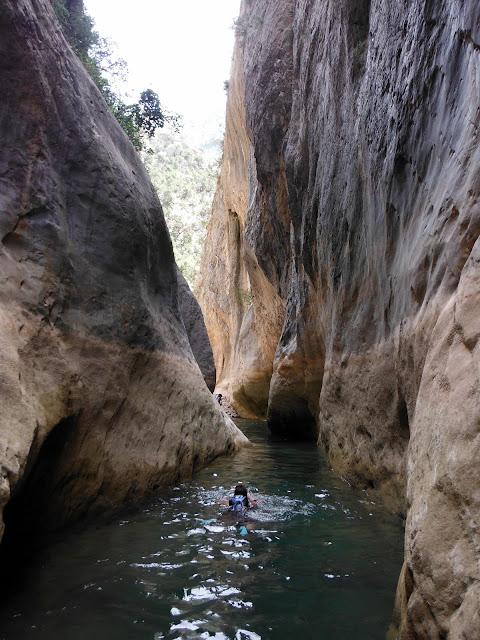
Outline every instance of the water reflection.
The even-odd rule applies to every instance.
[[[176,487],[110,524],[86,530],[49,549],[32,573],[31,587],[14,598],[0,616],[1,637],[10,640],[32,638],[85,640],[95,636],[104,640],[210,638],[234,640],[258,638],[290,639],[295,637],[331,640],[384,638],[392,610],[395,587],[402,560],[402,529],[398,519],[331,474],[317,448],[307,444],[284,443],[266,438],[264,424],[243,425],[256,445],[231,459],[218,460],[197,475],[193,482]],[[217,503],[240,480],[259,496],[259,508],[250,512],[246,521],[233,521]]]

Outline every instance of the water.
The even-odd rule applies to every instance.
[[[44,551],[36,566],[29,569],[28,581],[20,593],[12,597],[0,614],[0,637],[4,640],[83,640],[182,639],[250,640],[265,639],[384,640],[392,613],[396,584],[402,561],[403,533],[400,521],[387,510],[370,502],[364,493],[354,489],[331,473],[319,450],[312,445],[287,443],[269,438],[264,424],[241,422],[241,426],[256,445],[233,458],[217,460],[195,477],[193,481],[164,492],[161,497],[130,509],[111,523],[88,527]],[[230,520],[216,500],[230,493],[236,481],[243,481],[261,502],[247,525]]]

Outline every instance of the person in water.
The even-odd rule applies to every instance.
[[[231,524],[235,524],[239,526],[239,531],[240,535],[245,536],[248,532],[253,530],[254,526],[247,515],[247,510],[255,508],[259,502],[249,492],[242,483],[238,483],[235,488],[233,495],[218,501],[218,503],[229,507],[228,511],[222,516],[222,520],[227,519]]]
[[[229,507],[229,511],[236,512],[244,512],[250,508],[255,508],[258,504],[258,502],[241,482],[235,486],[233,495],[219,501],[219,503]]]

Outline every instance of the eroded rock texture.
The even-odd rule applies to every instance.
[[[8,503],[5,515],[6,529],[35,522],[35,533],[42,524],[56,527],[190,475],[193,469],[246,441],[216,406],[192,355],[178,307],[176,267],[161,207],[138,157],[60,31],[48,0],[2,0],[0,11],[0,123],[1,139],[0,172],[0,347],[1,351],[0,510]]]
[[[275,77],[279,84],[267,90],[272,68],[255,64],[255,58],[261,55],[262,38],[256,39],[252,45],[257,47],[250,57],[244,58],[244,42],[250,18],[244,6],[238,22],[237,38],[228,95],[224,149],[220,179],[213,206],[213,214],[208,227],[208,243],[202,258],[201,275],[198,287],[199,297],[213,350],[217,373],[217,389],[228,396],[243,416],[266,416],[267,403],[274,355],[284,320],[285,300],[288,288],[289,258],[289,220],[281,148],[288,121],[288,111],[282,107],[284,96],[278,97],[284,86],[291,95],[291,88],[288,82],[291,70],[291,60],[284,56],[283,48],[289,45],[289,35],[283,31],[282,25],[292,20],[292,6],[288,1],[277,6],[272,3],[267,8],[269,21],[257,21],[259,30],[264,24],[267,31],[268,51],[263,51],[272,66],[278,59],[279,71]],[[249,91],[262,95],[265,88],[265,104],[259,99],[255,113],[258,127],[264,126],[262,143],[264,163],[260,167],[270,184],[267,190],[257,179],[256,149],[253,144],[249,116],[245,111],[246,95]],[[246,64],[254,65],[260,76],[246,86],[244,68]]]
[[[214,391],[216,383],[216,372],[213,354],[200,305],[191,290],[188,284],[179,269],[177,269],[177,275],[179,294],[179,304],[182,320],[188,336],[190,346],[195,359],[199,366],[207,386],[212,393]]]
[[[336,471],[375,494],[407,517],[405,558],[398,598],[402,638],[479,638],[480,562],[479,402],[480,268],[478,241],[480,226],[480,4],[475,0],[417,0],[394,2],[383,0],[290,1],[250,0],[243,3],[230,88],[224,163],[203,266],[207,326],[214,345],[220,387],[227,386],[236,409],[267,413],[270,429],[289,435],[319,439]],[[228,232],[231,216],[229,198],[243,203],[236,233]],[[228,304],[228,295],[239,286],[247,288],[249,304]],[[263,381],[256,405],[251,402],[257,378]],[[221,292],[222,302],[216,305],[208,292]]]

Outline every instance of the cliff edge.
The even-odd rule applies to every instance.
[[[0,520],[0,536],[31,530],[34,536],[42,527],[57,528],[125,500],[151,493],[161,486],[190,476],[193,470],[247,442],[245,438],[217,406],[205,384],[191,350],[179,311],[176,266],[161,206],[139,158],[81,64],[66,42],[48,0],[3,0],[0,9],[0,128],[2,144],[0,163],[0,347],[1,351],[0,512],[5,507],[4,520]]]
[[[480,444],[478,415],[480,310],[480,5],[474,0],[427,0],[395,3],[382,0],[339,0],[335,2],[244,0],[237,26],[237,44],[229,89],[224,161],[203,262],[203,307],[217,365],[217,388],[225,388],[239,414],[267,415],[269,428],[287,436],[319,440],[336,472],[380,497],[406,518],[405,559],[397,602],[401,638],[479,638],[480,569],[479,564],[480,488],[477,471]],[[216,304],[211,291],[222,292]]]

